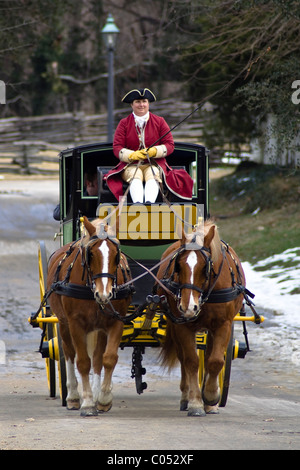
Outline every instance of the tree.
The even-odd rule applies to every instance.
[[[61,80],[59,73],[67,74],[76,70],[80,77],[85,78],[91,74],[99,74],[103,69],[103,59],[99,53],[101,46],[101,37],[100,28],[103,15],[101,0],[19,0],[7,1],[3,0],[1,4],[0,29],[0,60],[1,78],[7,85],[7,106],[3,107],[6,113],[23,115],[59,112],[70,110],[75,111],[85,106],[87,95],[93,103],[97,101],[97,83],[88,95],[83,87],[75,87]]]
[[[209,99],[216,107],[213,117],[218,126],[215,135],[220,139],[220,130],[227,141],[239,143],[249,141],[251,136],[259,134],[262,120],[270,113],[276,116],[273,132],[280,137],[279,140],[284,147],[290,146],[299,130],[299,110],[291,102],[291,86],[293,81],[298,78],[300,21],[300,7],[298,1],[264,0],[219,0],[215,2],[202,1],[201,5],[195,6],[194,28],[190,34],[188,21],[183,33],[190,36],[190,40],[182,55],[182,69],[186,77],[190,96],[195,100],[214,95]],[[195,32],[195,24],[199,25]]]

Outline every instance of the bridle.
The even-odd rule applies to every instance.
[[[199,299],[199,308],[197,313],[192,318],[176,317],[167,306],[167,302],[162,302],[164,309],[166,309],[166,313],[174,323],[184,323],[196,320],[200,314],[201,308],[209,299],[220,275],[223,267],[225,256],[224,250],[222,246],[222,258],[219,269],[217,273],[215,271],[210,249],[203,246],[196,245],[192,241],[193,245],[189,243],[182,245],[175,251],[166,268],[163,277],[160,281],[171,292],[179,310],[179,304],[181,300],[181,293],[182,289],[187,289],[194,290],[200,294]],[[205,279],[200,287],[194,284],[188,283],[179,283],[174,280],[176,274],[179,278],[180,273],[179,258],[182,253],[189,250],[196,251],[201,254],[205,262]],[[173,268],[170,272],[173,263]]]
[[[196,321],[199,316],[201,308],[205,303],[223,303],[230,302],[236,299],[239,295],[243,295],[245,302],[251,309],[254,314],[256,324],[261,322],[260,317],[255,310],[253,302],[249,299],[254,299],[254,294],[249,291],[244,285],[242,275],[237,261],[230,250],[227,243],[221,240],[221,247],[222,259],[217,273],[215,272],[210,250],[205,247],[195,247],[193,244],[193,251],[199,251],[205,260],[205,280],[200,288],[193,284],[185,283],[181,284],[174,281],[175,274],[179,275],[179,262],[178,257],[186,250],[192,248],[187,245],[183,245],[176,250],[173,255],[166,268],[163,279],[159,283],[164,285],[167,293],[171,292],[174,300],[177,304],[177,310],[181,295],[181,290],[184,288],[195,290],[201,294],[201,298],[200,307],[197,314],[193,317],[189,318],[175,316],[170,307],[165,296],[160,296],[160,303],[166,316],[174,323],[179,324]],[[215,290],[216,284],[224,266],[225,259],[227,263],[231,278],[231,287]],[[232,268],[228,262],[227,255],[231,257],[236,268],[237,280]],[[174,262],[173,269],[169,276],[169,273],[173,261]]]
[[[99,278],[109,278],[113,280],[112,289],[112,300],[116,299],[117,285],[117,271],[121,258],[119,242],[116,238],[110,237],[106,233],[106,236],[100,237],[96,235],[92,236],[86,245],[80,244],[81,259],[82,269],[83,267],[82,280],[85,274],[85,269],[87,272],[87,285],[91,290],[94,294],[96,289],[95,280]],[[115,260],[116,268],[114,273],[107,272],[93,273],[91,267],[92,248],[101,240],[104,241],[105,239],[111,242],[116,246],[117,250],[116,258]],[[98,298],[97,302],[102,310],[105,306],[105,302],[102,302]]]

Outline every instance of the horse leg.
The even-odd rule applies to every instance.
[[[88,336],[80,326],[79,323],[72,323],[72,328],[71,333],[76,352],[76,360],[77,368],[80,374],[82,381],[82,399],[83,399],[80,410],[81,410],[81,416],[96,416],[97,412],[93,398],[93,395],[89,379],[89,375],[91,367],[91,360],[88,353],[87,342],[88,344],[87,337]]]
[[[97,409],[100,411],[105,412],[110,410],[112,406],[113,395],[112,394],[112,375],[118,360],[118,355],[117,353],[122,335],[123,329],[123,323],[119,321],[116,321],[113,326],[109,329],[107,337],[107,343],[103,357],[104,376],[99,399],[98,398]]]
[[[75,353],[74,356],[66,358],[66,364],[67,384],[66,382],[68,394],[66,398],[67,406],[67,410],[80,410],[80,397],[78,391],[78,382],[75,373],[75,363],[74,365],[75,357]]]
[[[189,383],[190,383],[189,397],[188,416],[197,416],[201,417],[206,415],[204,408],[200,389],[198,379],[198,375],[199,361],[198,356],[196,350],[191,356],[186,358],[186,366],[188,370]]]
[[[231,330],[231,326],[230,322],[226,322],[212,334],[212,339],[210,334],[208,340],[208,356],[206,360],[206,372],[202,394],[202,398],[206,406],[213,407],[218,404],[220,398],[220,394],[218,378],[220,372],[224,364],[224,352],[225,352],[230,338]],[[214,407],[213,411],[215,411]]]
[[[93,398],[95,403],[98,403],[101,392],[101,373],[103,365],[103,355],[106,347],[107,341],[107,337],[106,333],[102,330],[97,331],[93,332],[93,349],[89,354],[93,361],[93,372],[94,370],[92,385]]]
[[[60,332],[62,340],[62,343],[66,364],[67,383],[66,384],[68,393],[66,398],[67,406],[67,410],[78,410],[80,407],[80,397],[78,391],[78,382],[75,373],[75,367],[74,363],[75,359],[75,352],[69,330],[68,325],[64,322],[60,322]]]
[[[183,350],[180,343],[176,338],[176,335],[174,335],[174,339],[175,339],[174,343],[176,348],[177,356],[179,360],[181,368],[181,372],[180,389],[181,393],[180,406],[180,411],[186,411],[188,410],[189,398],[189,385],[185,368]]]
[[[80,407],[80,397],[78,391],[78,383],[75,374],[75,369],[74,365],[75,357],[75,351],[72,340],[67,319],[65,313],[67,309],[66,305],[64,304],[60,295],[53,293],[50,299],[50,305],[53,312],[56,312],[59,322],[59,327],[66,364],[67,388],[67,394],[66,401],[68,410],[78,410]],[[51,276],[47,276],[51,286]]]
[[[176,340],[178,355],[178,357],[181,363],[181,380],[180,387],[182,394],[180,404],[180,409],[184,410],[188,409],[188,416],[205,416],[201,394],[198,381],[198,377],[199,361],[195,345],[195,333],[183,325],[174,327],[176,328]]]
[[[180,386],[181,394],[180,407],[180,411],[186,411],[188,410],[189,398],[189,387],[185,370],[184,363],[180,361],[181,363],[181,375]]]

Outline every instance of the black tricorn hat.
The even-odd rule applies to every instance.
[[[132,103],[134,100],[147,99],[151,102],[156,101],[156,98],[154,94],[148,88],[144,88],[142,89],[136,89],[132,90],[125,95],[122,99],[122,102],[128,103]]]

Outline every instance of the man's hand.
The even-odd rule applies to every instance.
[[[151,147],[148,149],[144,149],[140,151],[146,156],[147,156],[147,153],[150,158],[151,158],[156,156],[157,152],[157,151],[156,147]]]
[[[144,152],[139,150],[131,153],[128,158],[129,160],[130,161],[143,160],[148,157],[145,155],[147,154],[142,153]]]

